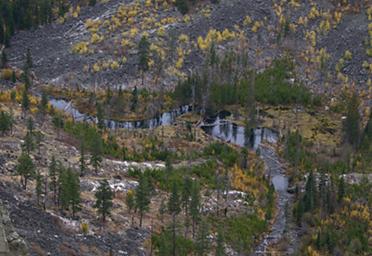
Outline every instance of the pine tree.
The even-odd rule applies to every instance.
[[[338,191],[338,199],[337,197],[338,203],[341,203],[345,195],[345,183],[343,175],[342,174],[340,180],[339,178]]]
[[[192,183],[192,181],[187,175],[184,179],[183,183],[183,187],[181,192],[181,196],[182,208],[184,209],[185,215],[185,237],[187,236],[189,223],[189,207],[191,195]]]
[[[144,83],[144,73],[148,71],[149,67],[149,63],[148,65],[149,59],[149,50],[150,44],[146,36],[142,36],[138,46],[139,60],[139,68],[141,72],[142,82],[142,86]]]
[[[138,209],[140,216],[140,227],[142,227],[142,224],[143,214],[149,210],[150,198],[149,188],[148,181],[144,175],[141,175],[138,186],[137,187],[135,191],[135,201],[136,209]]]
[[[28,134],[29,132],[32,136],[34,132],[34,122],[31,116],[27,119],[27,126]]]
[[[62,209],[66,209],[67,210],[72,211],[72,216],[74,217],[76,212],[80,210],[80,183],[78,175],[72,170],[69,167],[68,169],[64,169],[60,174],[59,183],[60,181],[60,187],[59,200],[61,204]]]
[[[28,111],[30,106],[30,102],[27,91],[25,88],[22,92],[22,109],[25,113],[26,112]]]
[[[360,123],[359,104],[359,100],[357,94],[356,95],[355,91],[348,101],[347,106],[347,111],[346,118],[344,126],[345,135],[346,137],[346,141],[355,147],[359,146],[360,138]]]
[[[80,173],[80,177],[83,177],[85,173],[86,166],[85,161],[85,146],[84,141],[82,138],[80,145],[80,156],[79,161],[80,165],[79,163]]]
[[[28,153],[26,154],[30,154],[35,148],[35,144],[33,136],[30,132],[27,132],[26,136],[24,137],[24,141],[22,145],[22,149]]]
[[[180,12],[182,13],[180,14],[186,15],[184,14],[188,13],[189,9],[188,5],[186,1],[187,0],[176,0],[175,3],[176,6],[179,11]]]
[[[303,200],[299,200],[299,201],[295,208],[294,208],[296,220],[297,225],[300,226],[301,226],[301,223],[302,217],[304,213],[304,205]]]
[[[48,99],[47,95],[43,90],[41,97],[41,99],[38,105],[38,110],[42,118],[43,121],[43,118],[47,111],[48,105]]]
[[[314,175],[312,171],[311,171],[307,179],[307,181],[305,187],[305,192],[303,200],[304,200],[304,210],[305,212],[310,211],[314,209],[316,204],[316,183]]]
[[[138,103],[138,90],[136,86],[135,87],[132,92],[131,105],[131,111],[135,111],[137,107]]]
[[[197,236],[196,243],[196,253],[198,256],[202,256],[206,255],[209,249],[209,240],[208,242],[209,228],[208,223],[204,220],[201,221],[201,222]]]
[[[57,162],[53,154],[51,161],[49,165],[49,176],[51,181],[50,183],[51,189],[53,192],[53,201],[55,205],[57,202],[58,184],[58,167]]]
[[[102,140],[98,133],[93,138],[91,153],[91,157],[90,162],[94,168],[96,174],[97,172],[98,174],[98,168],[100,167],[102,160],[102,150],[103,145],[102,144]]]
[[[177,182],[173,181],[172,189],[170,197],[168,203],[168,211],[169,213],[172,217],[172,255],[174,256],[178,255],[176,253],[176,216],[180,213],[181,209],[181,204],[178,189]]]
[[[63,129],[64,127],[64,120],[61,114],[57,113],[54,116],[53,114],[52,122],[54,126],[57,130],[57,135],[59,138],[60,134],[60,129]]]
[[[135,194],[133,190],[128,190],[127,194],[126,195],[125,202],[128,209],[128,212],[131,213],[132,209],[136,208],[135,207]]]
[[[36,185],[35,189],[37,200],[37,204],[39,207],[40,203],[40,198],[44,190],[43,186],[43,182],[44,180],[42,175],[38,172],[36,175]]]
[[[225,254],[224,243],[224,239],[222,229],[219,225],[217,231],[216,245],[216,249],[215,254],[217,256],[223,256],[227,254]]]
[[[199,220],[200,216],[200,190],[199,185],[197,182],[193,182],[193,184],[191,192],[190,211],[190,215],[192,220],[192,222],[193,237],[195,237],[195,229],[196,225]]]
[[[32,69],[33,67],[33,63],[30,49],[27,49],[26,57],[26,61],[27,69]]]
[[[0,113],[0,131],[2,135],[6,135],[4,134],[12,130],[12,128],[14,121],[12,115],[6,112],[2,111]]]
[[[5,37],[4,24],[3,19],[0,19],[0,42],[1,44],[5,44]]]
[[[102,107],[100,103],[97,103],[96,106],[97,127],[101,130],[105,128],[104,117],[103,111]]]
[[[106,218],[106,216],[110,214],[112,206],[113,193],[109,184],[107,180],[102,180],[104,181],[101,181],[97,191],[95,194],[96,200],[96,204],[95,202],[94,208],[97,208],[99,213],[102,215],[102,221],[105,222]]]
[[[1,68],[6,68],[8,60],[6,55],[5,50],[2,50],[1,59]]]
[[[22,184],[24,189],[28,188],[27,187],[27,181],[31,178],[35,176],[35,165],[34,165],[32,160],[28,154],[24,153],[22,153],[20,157],[18,159],[18,163],[16,167],[17,174],[20,175],[21,175],[22,179],[21,180],[21,184]]]
[[[161,203],[159,207],[159,213],[161,222],[163,223],[164,215],[166,213],[167,207],[164,200],[161,200]]]
[[[12,77],[11,80],[13,84],[14,82],[14,85],[17,81],[16,73],[14,69],[12,72]]]

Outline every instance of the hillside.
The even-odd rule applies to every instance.
[[[372,255],[372,2],[368,0],[139,0],[5,0],[0,3],[0,255],[114,256],[127,255],[189,256],[286,255],[322,256],[341,255]]]
[[[26,50],[30,49],[34,59],[36,76],[44,82],[90,88],[97,86],[117,88],[129,88],[141,85],[138,55],[138,44],[142,35],[148,35],[151,46],[150,66],[146,76],[144,86],[151,89],[158,89],[162,85],[172,88],[178,80],[186,77],[192,69],[197,69],[202,63],[206,50],[214,37],[221,50],[236,46],[243,35],[248,45],[249,62],[257,69],[265,68],[276,58],[288,52],[294,57],[298,67],[296,75],[304,84],[321,92],[335,89],[333,83],[340,84],[354,82],[365,90],[370,83],[371,71],[370,67],[371,55],[366,53],[371,49],[368,27],[368,1],[361,1],[353,6],[343,7],[329,1],[294,1],[273,3],[266,1],[222,1],[214,6],[207,1],[197,5],[189,14],[182,16],[174,6],[158,1],[155,6],[149,1],[114,1],[83,8],[77,17],[68,17],[63,24],[53,23],[34,30],[17,33],[12,39],[8,55],[11,64],[21,68]],[[345,57],[345,51],[350,53]]]

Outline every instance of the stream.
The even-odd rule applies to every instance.
[[[143,120],[127,121],[104,120],[105,126],[110,129],[122,128],[131,129],[152,129],[162,125],[170,125],[175,122],[177,117],[183,114],[190,112],[192,110],[192,106],[186,105],[158,115],[152,118]],[[49,101],[50,105],[54,107],[55,109],[63,111],[71,115],[75,121],[90,121],[96,122],[96,118],[87,114],[82,113],[72,105],[72,103],[63,99],[58,99],[51,98]]]
[[[275,189],[277,197],[276,204],[276,216],[272,224],[270,232],[267,233],[251,255],[293,255],[296,249],[297,235],[296,231],[292,224],[288,220],[288,215],[291,211],[286,209],[291,209],[290,205],[293,204],[293,195],[287,192],[288,186],[288,178],[285,173],[275,149],[271,146],[277,143],[279,138],[278,133],[268,128],[258,128],[254,129],[251,137],[246,139],[245,132],[245,128],[225,119],[231,114],[223,110],[218,116],[207,118],[200,127],[208,134],[223,141],[237,145],[241,147],[248,145],[253,149],[258,151],[265,164],[266,174],[270,179]],[[275,251],[269,250],[271,246],[279,242],[279,241],[285,238],[286,243],[280,251]]]
[[[288,222],[288,216],[291,211],[287,211],[293,203],[293,195],[287,192],[288,186],[288,178],[285,173],[275,149],[271,146],[277,143],[279,138],[278,133],[268,128],[258,128],[254,129],[250,138],[246,139],[245,132],[245,128],[225,119],[231,114],[225,110],[215,116],[206,118],[199,126],[209,135],[223,141],[242,147],[247,145],[254,150],[258,151],[265,164],[266,174],[270,179],[275,189],[277,197],[276,204],[276,216],[269,231],[255,249],[253,255],[290,255],[294,253],[296,249],[297,237],[296,231],[292,224]],[[191,106],[186,105],[146,120],[130,121],[124,121],[104,120],[105,125],[111,129],[119,128],[136,129],[155,128],[162,125],[170,125],[174,123],[177,117],[191,111]],[[71,102],[61,99],[50,99],[49,102],[53,107],[71,114],[76,121],[81,121],[96,122],[96,118],[80,112],[72,106]],[[281,251],[274,252],[269,250],[270,247],[284,238],[286,242]]]

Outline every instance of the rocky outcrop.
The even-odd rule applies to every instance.
[[[7,210],[0,200],[0,220],[1,218],[0,227],[0,256],[15,256],[28,255],[27,251],[27,245],[23,238],[15,231],[10,218]]]

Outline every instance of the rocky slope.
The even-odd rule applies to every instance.
[[[248,0],[221,1],[216,6],[205,2],[189,14],[183,17],[176,9],[168,4],[164,6],[163,1],[158,1],[156,5],[149,4],[150,1],[124,1],[112,0],[105,3],[100,3],[93,7],[84,7],[77,18],[70,17],[62,24],[55,23],[35,30],[19,32],[12,40],[12,47],[7,50],[12,65],[22,67],[26,50],[30,49],[34,59],[34,71],[42,81],[60,85],[89,87],[90,88],[111,86],[112,88],[142,86],[138,64],[137,45],[142,35],[147,35],[151,43],[150,70],[146,73],[144,86],[155,89],[162,85],[173,87],[179,78],[183,78],[202,63],[206,53],[205,49],[212,40],[217,42],[221,51],[235,47],[244,35],[248,48],[249,61],[259,69],[269,65],[271,61],[289,51],[296,59],[298,70],[297,77],[313,89],[321,92],[333,90],[335,84],[343,84],[353,82],[365,89],[370,84],[371,72],[369,65],[372,61],[371,56],[367,56],[367,50],[371,47],[368,32],[368,8],[370,1],[359,1],[358,5],[340,7],[332,1],[292,1],[288,2],[276,1]],[[346,50],[352,54],[345,57]]]

